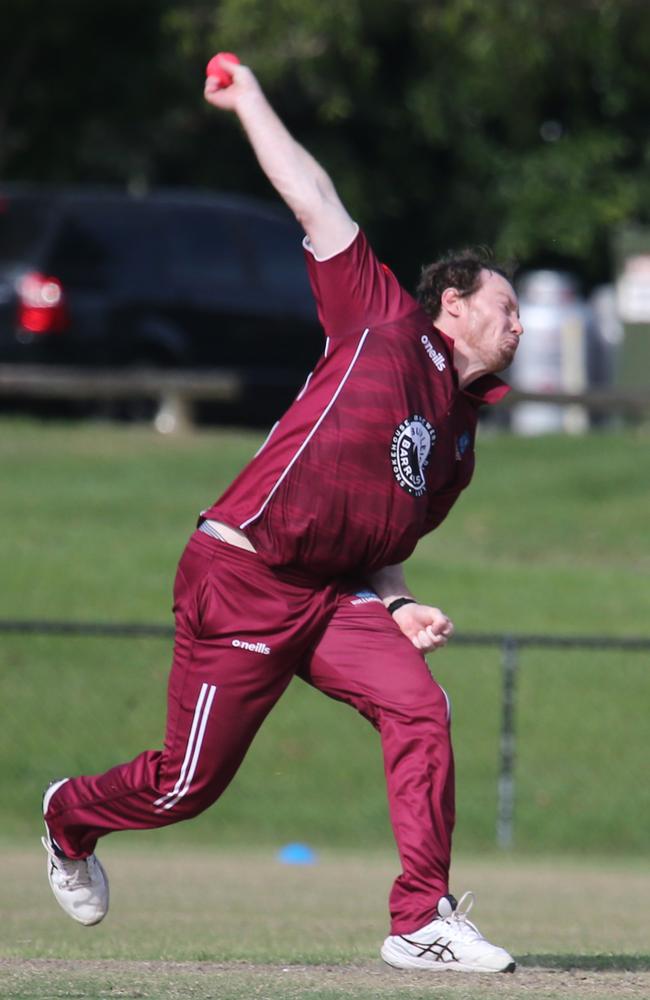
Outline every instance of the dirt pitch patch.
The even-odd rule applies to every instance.
[[[184,1000],[243,1000],[248,997],[264,1000],[346,1000],[421,1000],[441,1000],[446,997],[470,1000],[523,997],[529,1000],[580,1000],[637,1000],[650,998],[650,971],[593,970],[582,968],[555,969],[520,966],[514,975],[475,975],[447,972],[438,974],[397,972],[376,961],[356,965],[282,966],[239,963],[189,963],[122,961],[115,960],[71,961],[51,959],[0,960],[0,997],[15,1000],[53,1000],[82,997],[90,999],[119,998],[131,1000]]]

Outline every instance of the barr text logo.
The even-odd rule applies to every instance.
[[[399,485],[412,496],[421,497],[426,491],[425,471],[432,447],[436,439],[436,431],[430,422],[420,414],[414,414],[401,422],[396,429],[392,439],[390,455],[393,473]]]

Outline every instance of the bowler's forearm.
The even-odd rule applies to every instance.
[[[374,590],[386,606],[399,597],[414,597],[406,583],[402,563],[391,566],[385,567],[369,576],[369,581]]]
[[[299,218],[304,213],[316,182],[315,161],[291,135],[269,103],[262,91],[258,90],[241,102],[236,111],[262,169],[273,185]]]
[[[311,241],[317,255],[326,256],[343,248],[352,238],[356,229],[342,203],[328,174],[307,150],[295,140],[269,103],[260,88],[242,100],[237,109],[238,116],[264,173],[299,221]]]

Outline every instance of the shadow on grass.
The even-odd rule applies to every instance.
[[[567,971],[575,969],[590,971],[622,971],[633,972],[650,971],[650,954],[639,955],[629,954],[598,954],[590,955],[568,954],[559,955],[553,954],[528,954],[517,957],[517,963],[524,967],[537,967]]]

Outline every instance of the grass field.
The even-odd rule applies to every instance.
[[[153,849],[153,834],[138,848],[105,841],[101,854],[111,874],[112,909],[102,926],[84,929],[66,918],[51,897],[44,870],[44,855],[31,848],[9,848],[2,853],[3,914],[0,947],[0,996],[17,1000],[50,1000],[57,997],[196,998],[291,1000],[295,998],[372,1000],[466,998],[470,1000],[523,997],[531,1000],[645,998],[650,994],[650,955],[647,932],[650,915],[650,868],[601,859],[597,864],[565,860],[520,861],[456,859],[453,882],[477,891],[476,920],[487,937],[508,947],[520,963],[514,977],[443,973],[441,977],[393,971],[381,963],[376,952],[386,932],[385,894],[396,871],[395,858],[375,852],[324,852],[313,867],[282,866],[270,852],[197,850],[186,853]]]

